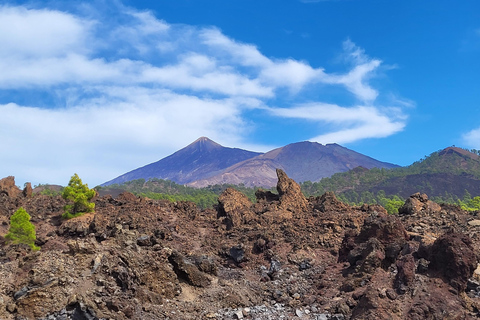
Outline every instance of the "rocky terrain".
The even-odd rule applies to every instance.
[[[339,202],[332,193],[306,199],[302,194],[298,184],[278,169],[278,194],[258,190],[256,204],[234,189],[228,189],[220,196],[217,207],[201,211],[193,203],[156,201],[124,193],[115,198],[109,196],[95,197],[96,211],[70,220],[61,219],[65,202],[62,198],[32,194],[30,184],[22,191],[16,187],[13,176],[0,180],[0,319],[320,319],[473,319],[480,316],[480,272],[477,268],[480,220],[475,213],[467,213],[454,206],[441,206],[428,200],[425,194],[414,194],[406,201],[398,216],[388,215],[382,207],[373,205],[352,207]],[[33,253],[28,246],[7,244],[3,237],[8,232],[9,218],[19,207],[24,207],[31,216],[37,231],[37,244],[42,249]]]

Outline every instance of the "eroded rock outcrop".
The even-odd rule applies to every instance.
[[[403,206],[399,208],[399,214],[409,215],[413,215],[423,213],[429,214],[434,212],[438,212],[441,210],[441,206],[434,202],[429,200],[427,195],[422,193],[415,193],[408,198],[405,202]]]
[[[22,194],[22,192],[15,184],[15,179],[12,175],[7,177],[0,180],[0,193],[4,193],[10,197],[15,198]]]
[[[219,196],[218,203],[219,201],[218,212],[219,216],[224,216],[227,229],[231,229],[234,227],[236,227],[248,222],[253,219],[255,215],[251,209],[253,203],[245,195],[238,191],[232,188],[228,188]]]
[[[277,188],[280,203],[279,208],[287,210],[294,212],[298,212],[306,211],[308,207],[307,201],[301,190],[300,185],[293,180],[289,178],[284,171],[280,169],[276,169],[278,179]]]
[[[331,211],[340,212],[346,209],[348,206],[346,205],[342,202],[338,200],[333,192],[326,192],[321,196],[316,198],[313,203],[314,205],[314,210],[319,210],[320,212],[324,212]]]

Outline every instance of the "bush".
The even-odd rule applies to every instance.
[[[68,219],[76,217],[84,214],[85,213],[94,211],[95,205],[96,204],[88,202],[95,196],[95,190],[89,189],[87,184],[83,184],[82,181],[76,173],[71,177],[68,186],[64,190],[62,194],[63,198],[74,203],[72,204],[67,204],[64,208],[65,212],[61,217]]]
[[[10,217],[10,226],[9,231],[5,237],[6,240],[15,244],[24,244],[29,245],[31,249],[36,251],[41,249],[35,245],[36,236],[35,227],[30,221],[30,216],[25,209],[21,207]]]

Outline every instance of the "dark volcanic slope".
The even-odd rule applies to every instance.
[[[455,196],[462,199],[466,191],[475,196],[480,194],[480,155],[455,147],[449,147],[440,151],[434,152],[426,158],[416,162],[409,166],[388,171],[368,170],[357,169],[320,182],[323,186],[315,191],[321,194],[325,190],[331,190],[337,193],[345,193],[347,196],[367,192],[376,193],[382,189],[388,195],[398,195],[405,198],[416,192],[426,193],[433,197],[444,197]]]
[[[247,186],[257,186],[270,187],[276,184],[275,168],[281,168],[290,176],[297,181],[301,182],[309,180],[312,181],[318,181],[324,177],[328,177],[338,172],[344,172],[359,166],[367,168],[388,168],[399,167],[395,165],[379,161],[336,144],[331,144],[323,145],[318,143],[305,141],[288,145],[236,164],[217,175],[210,178],[190,183],[191,186],[202,187],[215,184],[228,183],[236,184],[243,183]]]
[[[236,148],[230,148],[224,147],[205,137],[201,137],[191,144],[169,156],[160,160],[129,172],[103,184],[105,186],[117,183],[120,184],[129,181],[143,178],[147,180],[150,178],[168,179],[180,184],[185,184],[192,181],[210,177],[220,172],[224,169],[234,164],[262,154]]]

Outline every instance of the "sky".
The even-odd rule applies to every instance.
[[[66,185],[74,172],[93,187],[134,169],[159,160],[186,146],[201,136],[205,136],[225,146],[263,152],[292,143],[307,140],[324,144],[336,143],[379,160],[405,166],[447,146],[480,149],[480,1],[408,0],[160,0],[156,1],[110,0],[88,1],[4,1],[0,3],[0,177],[15,176],[17,185],[48,183]]]

